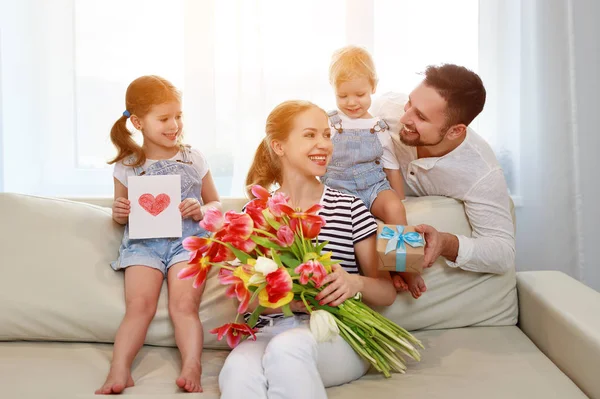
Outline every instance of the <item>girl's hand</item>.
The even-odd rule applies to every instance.
[[[127,219],[130,213],[130,202],[127,198],[119,197],[114,200],[112,208],[113,218],[122,219]]]
[[[322,305],[328,305],[334,307],[339,305],[349,298],[354,296],[361,290],[362,284],[361,277],[358,275],[352,275],[348,273],[338,264],[334,264],[332,267],[332,272],[325,277],[321,285],[322,286],[329,283],[315,298]]]
[[[203,219],[203,214],[200,203],[197,199],[193,198],[187,198],[181,202],[179,206],[180,211],[183,218],[191,217],[195,221],[199,221]]]

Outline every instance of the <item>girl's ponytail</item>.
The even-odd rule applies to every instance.
[[[146,161],[146,157],[144,152],[141,147],[134,141],[132,132],[127,128],[126,123],[128,118],[125,116],[121,116],[114,124],[111,130],[110,137],[112,142],[119,152],[115,158],[108,162],[108,164],[119,162],[132,155],[135,161],[131,164],[127,166],[137,167],[143,165]]]

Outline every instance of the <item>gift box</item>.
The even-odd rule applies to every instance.
[[[379,270],[384,270],[392,272],[408,272],[421,273],[424,254],[425,241],[423,235],[415,231],[414,226],[389,225],[379,223],[377,235],[377,250],[379,257]]]

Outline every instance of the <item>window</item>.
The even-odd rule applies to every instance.
[[[124,110],[125,89],[133,79],[144,74],[159,74],[170,80],[183,91],[186,141],[207,155],[220,195],[225,196],[242,196],[246,173],[257,145],[264,135],[264,122],[269,111],[280,102],[293,98],[310,100],[329,110],[336,106],[328,79],[328,67],[332,51],[347,44],[364,45],[373,54],[380,79],[379,93],[391,90],[409,92],[421,78],[417,73],[430,64],[449,62],[458,63],[478,71],[478,0],[447,1],[443,0],[323,0],[256,0],[139,0],[117,1],[64,0],[58,3],[33,0],[12,10],[16,20],[9,26],[11,57],[4,56],[1,62],[16,72],[19,65],[32,63],[33,67],[23,68],[16,82],[1,86],[19,96],[19,101],[7,106],[11,92],[4,93],[5,154],[12,153],[28,141],[35,155],[26,166],[29,185],[12,177],[5,179],[5,190],[57,196],[112,196],[112,167],[105,163],[116,153],[109,138],[110,128]],[[17,156],[6,156],[6,170],[22,166]],[[17,128],[28,138],[16,138],[7,133]],[[22,34],[25,26],[36,26],[34,30]],[[448,21],[460,21],[450,29]],[[24,92],[19,80],[28,83]],[[36,120],[22,121],[34,114]]]

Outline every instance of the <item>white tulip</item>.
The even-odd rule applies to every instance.
[[[328,312],[324,310],[316,310],[311,313],[310,322],[310,329],[316,340],[318,342],[330,341],[336,337],[339,333],[339,329],[333,315]]]
[[[278,269],[278,265],[271,259],[264,257],[258,257],[254,266],[254,270],[258,272],[263,274],[265,276],[277,270]]]

